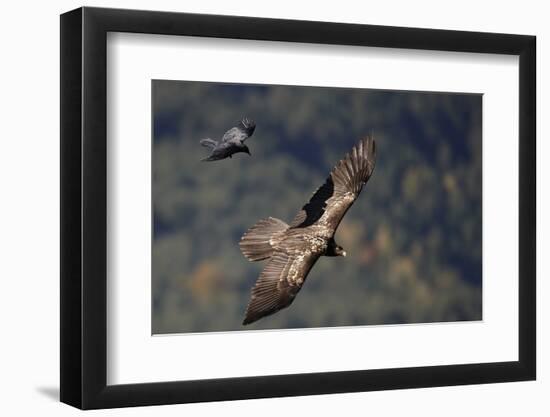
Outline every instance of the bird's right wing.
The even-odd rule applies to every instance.
[[[310,270],[319,257],[319,254],[293,255],[279,251],[272,256],[258,279],[251,292],[251,298],[247,307],[243,325],[249,324],[258,320],[263,317],[270,315],[290,305],[301,288]]]
[[[230,129],[222,136],[221,143],[233,142],[237,142],[237,141],[241,142],[245,140],[247,136],[242,130],[237,127],[234,127]]]
[[[309,226],[313,224],[322,224],[335,230],[343,217],[353,203],[372,174],[375,164],[375,143],[373,137],[366,137],[358,142],[344,158],[338,162],[323,185],[314,193],[309,202],[305,204],[290,224],[290,228],[300,228]]]

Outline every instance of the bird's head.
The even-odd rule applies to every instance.
[[[343,247],[339,245],[337,245],[333,238],[329,243],[325,256],[341,256],[345,257],[347,254]]]
[[[241,120],[240,125],[239,127],[243,130],[250,136],[252,135],[256,127],[256,125],[254,121],[245,117]]]
[[[340,245],[336,245],[335,250],[336,257],[337,256],[341,256],[346,257],[347,255],[346,251]]]

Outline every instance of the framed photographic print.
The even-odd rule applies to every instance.
[[[61,401],[85,409],[531,380],[536,376],[535,257],[535,38],[531,36],[81,7],[61,17]]]

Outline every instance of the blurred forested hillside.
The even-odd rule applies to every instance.
[[[244,85],[156,80],[152,82],[153,102],[153,185],[154,225],[153,258],[153,333],[190,332],[431,322],[481,319],[482,247],[482,181],[481,95],[281,86]],[[373,176],[340,225],[335,238],[348,252],[347,258],[321,258],[313,268],[304,287],[290,307],[249,326],[241,326],[250,291],[265,262],[250,263],[241,254],[238,245],[241,235],[259,220],[272,215],[288,222],[324,181],[335,163],[363,136],[372,132],[377,144],[377,164]],[[198,144],[202,137],[218,138],[244,116],[254,119],[258,127],[247,143],[253,155],[237,154],[232,158],[216,162],[199,162],[209,151]]]

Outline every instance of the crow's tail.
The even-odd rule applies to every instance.
[[[205,138],[200,140],[200,144],[205,147],[210,149],[214,149],[217,145],[218,143],[214,140],[209,138]]]

